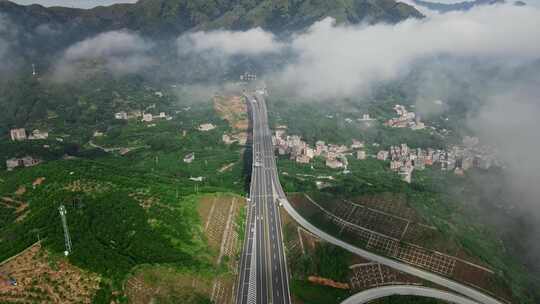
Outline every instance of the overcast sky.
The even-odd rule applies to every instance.
[[[136,0],[10,0],[23,5],[27,5],[37,3],[46,6],[62,6],[82,8],[90,8],[101,5],[109,5],[117,3],[133,3],[138,1]],[[428,1],[444,3],[452,3],[461,2],[465,0],[426,0]],[[522,0],[525,2],[532,5],[540,7],[540,0]],[[402,2],[408,2],[407,0]]]
[[[87,8],[91,8],[102,5],[104,6],[113,4],[118,3],[134,3],[138,0],[10,0],[13,2],[24,5],[35,4],[40,4],[44,6],[63,6],[68,7]]]

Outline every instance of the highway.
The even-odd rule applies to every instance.
[[[394,286],[387,286],[368,289],[351,296],[342,302],[341,304],[361,304],[368,303],[374,300],[385,297],[394,295],[427,297],[442,300],[450,303],[467,304],[478,304],[478,302],[472,300],[456,294],[432,288],[406,285],[396,285]]]
[[[281,228],[281,219],[275,201],[277,201],[299,225],[326,241],[367,259],[418,277],[444,287],[479,303],[490,304],[504,304],[490,295],[469,286],[436,274],[368,251],[345,242],[321,230],[302,217],[288,201],[280,183],[268,121],[266,104],[263,96],[259,94],[246,94],[251,111],[253,128],[253,167],[250,194],[251,198],[250,211],[248,217],[248,226],[256,226],[256,246],[252,249],[248,248],[250,240],[246,237],[243,254],[241,258],[239,290],[237,298],[237,304],[250,303],[290,303],[289,286],[286,259],[284,253]],[[242,288],[249,285],[249,273],[255,268],[257,288],[256,297],[256,302],[247,302],[249,288]],[[248,261],[254,253],[257,258],[256,267],[250,267]],[[254,232],[250,230],[246,233],[250,236]]]
[[[268,126],[266,105],[261,96],[246,94],[251,115],[252,131],[252,145],[253,161],[250,188],[250,201],[248,205],[246,233],[239,268],[239,281],[236,300],[236,304],[251,304],[256,303],[267,304],[290,304],[289,283],[281,226],[281,220],[274,189],[273,178],[275,162],[270,130]]]

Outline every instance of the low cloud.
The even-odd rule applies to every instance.
[[[36,27],[35,32],[37,35],[48,36],[55,36],[61,34],[61,29],[50,24],[46,23],[44,24],[40,24],[40,25]]]
[[[81,71],[79,65],[81,62],[92,61],[101,61],[104,67],[110,72],[117,75],[121,75],[140,72],[144,68],[149,66],[155,62],[149,53],[153,46],[153,43],[146,40],[136,34],[125,31],[114,31],[110,32],[106,32],[77,43],[67,49],[57,64],[52,78],[57,81],[68,81],[72,79]]]
[[[94,37],[87,39],[68,48],[65,53],[65,58],[68,60],[76,60],[90,58],[109,57],[129,55],[135,53],[145,52],[150,49],[151,44],[146,41],[139,36],[138,35],[123,31],[113,31],[100,34]]]
[[[178,68],[180,77],[185,76],[193,80],[205,83],[213,81],[222,81],[247,70],[252,71],[261,69],[268,71],[267,67],[271,66],[275,67],[286,45],[278,40],[272,33],[266,32],[260,28],[255,28],[250,30],[237,32],[233,31],[219,30],[189,33],[179,36],[176,41],[177,62],[181,64]]]
[[[508,184],[513,191],[512,195],[515,200],[510,203],[533,214],[540,219],[540,206],[537,201],[540,196],[540,170],[540,160],[536,153],[540,148],[538,137],[540,110],[540,79],[523,85],[515,86],[505,93],[490,97],[478,113],[469,118],[469,126],[488,144],[497,147],[499,155],[507,165],[505,170]]]
[[[23,5],[39,4],[47,7],[56,6],[69,7],[89,9],[98,6],[106,6],[114,4],[123,3],[134,3],[138,0],[74,0],[14,0],[13,2]]]
[[[289,45],[294,53],[298,54],[298,60],[275,77],[280,83],[294,86],[301,96],[315,98],[327,98],[349,96],[367,92],[373,84],[382,81],[394,79],[407,72],[412,63],[427,56],[448,55],[471,58],[480,57],[496,60],[530,60],[538,57],[540,53],[540,40],[532,37],[540,37],[540,9],[505,5],[496,5],[477,8],[467,12],[459,12],[433,16],[423,20],[410,19],[395,25],[380,24],[372,26],[358,25],[335,25],[334,20],[328,18],[315,24],[304,34],[296,36]]]
[[[259,55],[279,52],[284,45],[278,42],[272,33],[266,32],[260,28],[255,28],[246,31],[238,32],[221,30],[205,32],[197,32],[181,36],[178,40],[181,53],[190,52],[202,52],[206,51],[213,52],[227,56],[240,55]]]
[[[12,67],[14,62],[13,58],[9,58],[12,54],[12,48],[17,45],[18,30],[14,27],[8,18],[4,15],[0,13],[0,71],[4,71]]]

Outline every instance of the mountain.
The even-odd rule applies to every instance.
[[[432,2],[420,0],[413,0],[413,3],[417,5],[425,8],[443,13],[454,11],[467,11],[475,7],[484,5],[488,5],[503,4],[507,2],[504,0],[482,0],[466,1],[455,3],[448,4],[446,3]],[[513,4],[520,6],[525,5],[525,3],[521,1],[517,1]]]
[[[338,0],[334,1],[320,0],[141,0],[134,4],[120,4],[90,9],[78,9],[62,7],[44,7],[40,5],[22,6],[6,0],[0,0],[0,59],[0,116],[0,135],[7,126],[22,125],[46,116],[45,109],[69,107],[75,97],[55,86],[51,86],[45,81],[62,59],[67,47],[103,32],[126,29],[137,33],[154,45],[151,51],[152,60],[161,64],[148,66],[149,71],[144,74],[146,81],[150,78],[156,82],[164,79],[168,81],[208,81],[230,77],[248,69],[258,71],[258,63],[241,58],[234,58],[234,63],[225,68],[203,56],[178,57],[176,38],[187,31],[207,30],[221,28],[235,30],[244,30],[256,27],[261,27],[278,35],[284,35],[305,29],[317,21],[332,16],[338,23],[395,23],[411,17],[422,18],[421,14],[413,7],[391,0]],[[92,78],[81,85],[83,91],[101,90],[104,84],[115,78],[107,73],[107,60],[89,59],[69,64],[82,79]],[[36,66],[43,81],[35,81],[27,78],[31,73],[32,63]],[[264,62],[274,63],[280,62],[278,57]],[[59,101],[59,105],[50,105],[51,100]],[[75,117],[79,114],[66,115]]]
[[[411,6],[391,0],[250,0],[141,0],[133,4],[119,4],[105,7],[101,6],[91,9],[80,9],[61,7],[44,7],[40,5],[22,6],[6,0],[0,0],[0,55],[11,58],[8,63],[0,64],[0,74],[8,75],[8,66],[12,71],[14,66],[29,65],[30,61],[44,68],[57,57],[62,50],[75,43],[102,32],[125,29],[136,32],[154,42],[171,42],[183,33],[190,31],[218,29],[243,30],[259,27],[279,35],[285,35],[306,29],[315,22],[328,17],[334,17],[338,23],[358,23],[363,22],[371,24],[380,22],[395,23],[410,18],[420,18],[424,16]]]
[[[300,30],[327,16],[333,17],[340,22],[348,22],[352,23],[365,22],[371,23],[382,22],[396,23],[410,17],[421,18],[421,14],[411,6],[391,0],[339,0],[335,1],[315,0],[282,0],[278,1],[268,0],[141,0],[134,4],[119,4],[106,7],[97,7],[89,10],[59,7],[46,8],[39,5],[22,6],[5,0],[0,0],[0,13],[25,31],[32,31],[44,25],[52,29],[61,30],[64,37],[82,36],[103,31],[122,29],[124,28],[159,37],[175,36],[189,30],[222,28],[241,30],[259,26],[265,29],[278,33]]]

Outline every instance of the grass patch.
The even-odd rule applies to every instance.
[[[340,303],[350,295],[348,291],[329,287],[326,286],[316,285],[304,280],[297,280],[295,279],[290,282],[291,293],[304,304],[329,304]]]

